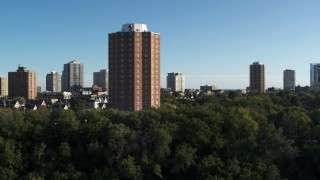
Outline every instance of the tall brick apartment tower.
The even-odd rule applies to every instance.
[[[138,24],[130,23],[123,25],[121,31],[109,34],[109,101],[110,107],[127,111],[137,111],[153,107],[160,107],[160,34],[148,31],[146,24]]]
[[[263,64],[259,62],[254,62],[254,63],[250,65],[250,90],[254,91],[265,92],[265,68],[264,64]]]
[[[37,77],[35,72],[31,72],[25,67],[21,67],[19,66],[17,71],[15,72],[9,72],[8,75],[9,98],[18,97],[23,97],[27,99],[35,99],[37,94],[37,85],[36,81]]]

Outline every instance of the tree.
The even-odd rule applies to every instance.
[[[26,103],[26,99],[23,97],[15,97],[11,100],[15,103],[17,101],[21,104],[25,104]]]
[[[147,149],[151,157],[151,160],[153,160],[156,162],[160,162],[166,158],[170,153],[170,145],[172,141],[172,137],[165,129],[155,128],[157,129],[152,130],[144,135],[142,138],[142,143]]]
[[[195,161],[195,157],[196,149],[187,144],[182,144],[177,146],[172,160],[172,164],[171,173],[182,173],[188,171],[189,168],[194,165]]]
[[[13,140],[7,140],[1,137],[0,138],[0,177],[4,179],[14,179],[18,177],[18,176],[17,172],[20,170],[21,166],[22,156],[21,152],[17,149],[16,144]]]
[[[207,179],[210,177],[218,177],[222,178],[225,173],[224,166],[224,162],[220,159],[222,158],[212,155],[208,155],[210,156],[207,156],[202,159],[200,164],[198,168],[198,172],[200,172],[200,179]]]
[[[81,99],[75,99],[77,100],[73,100],[71,104],[72,109],[77,112],[80,112],[86,109],[87,105],[86,106],[86,101]]]
[[[122,176],[127,179],[133,179],[133,180],[137,179],[141,179],[142,175],[141,172],[141,168],[137,165],[136,164],[134,158],[129,155],[129,156],[121,161],[120,166],[121,176]]]
[[[282,120],[281,125],[283,128],[284,135],[290,139],[296,140],[295,141],[295,143],[301,147],[305,142],[310,141],[311,136],[310,131],[311,133],[311,120],[307,114],[306,113],[306,112],[299,108],[290,108],[284,114]]]

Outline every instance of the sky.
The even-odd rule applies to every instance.
[[[0,0],[0,76],[7,77],[8,72],[16,71],[19,65],[27,67],[31,71],[37,72],[37,83],[45,90],[45,75],[52,71],[62,72],[63,65],[73,60],[77,60],[84,64],[85,78],[85,86],[88,87],[92,85],[93,72],[108,68],[108,42],[107,38],[109,33],[120,31],[123,23],[142,23],[147,25],[149,31],[161,34],[161,86],[166,87],[166,75],[170,72],[184,72],[186,88],[198,88],[202,85],[214,85],[222,89],[245,89],[249,84],[249,65],[258,60],[265,64],[266,78],[266,87],[283,87],[283,70],[292,69],[296,71],[296,85],[306,86],[310,84],[310,63],[320,63],[320,1],[316,0],[184,0],[89,0]]]

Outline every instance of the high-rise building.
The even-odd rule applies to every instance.
[[[83,64],[78,61],[72,61],[64,65],[64,68],[62,74],[62,91],[73,92],[79,92],[83,87],[83,80],[84,68]]]
[[[31,72],[25,67],[21,67],[19,66],[17,71],[15,72],[9,72],[8,75],[8,81],[9,93],[8,93],[10,98],[17,97],[23,97],[27,99],[35,99],[37,94],[37,82],[36,84],[37,77],[35,72]]]
[[[320,84],[320,63],[311,63],[310,66],[310,85],[311,87],[315,86],[319,86]]]
[[[109,101],[110,107],[122,110],[136,111],[146,109],[152,107],[160,107],[160,34],[148,31],[146,24],[135,24],[132,23],[123,25],[121,31],[109,34]]]
[[[250,90],[253,91],[265,92],[265,65],[260,62],[254,62],[254,63],[250,65]]]
[[[0,77],[0,97],[8,96],[8,78],[2,77]]]
[[[184,92],[185,88],[185,79],[183,73],[179,72],[175,73],[176,72],[171,72],[173,73],[168,73],[167,78],[167,88],[172,88],[170,89],[174,92]]]
[[[50,72],[50,73],[46,75],[46,91],[55,92],[61,92],[61,75],[59,75],[59,73],[55,71],[54,71]]]
[[[104,91],[108,91],[108,70],[104,69],[103,69],[101,70],[99,71],[101,72],[94,72],[93,75],[93,85],[95,85],[103,89],[101,90]]]
[[[294,91],[295,89],[295,72],[294,70],[286,69],[285,71],[284,69],[284,74],[283,78],[284,78],[283,82],[283,86],[284,90],[290,91]]]

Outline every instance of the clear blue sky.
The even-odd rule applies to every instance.
[[[219,88],[246,88],[249,83],[249,65],[255,61],[260,61],[266,65],[266,86],[282,87],[283,69],[296,69],[296,84],[309,85],[309,63],[320,62],[320,1],[316,0],[199,0],[139,0],[135,1],[125,0],[0,0],[0,76],[7,76],[7,72],[16,70],[19,64],[38,73],[38,83],[45,89],[45,75],[53,70],[61,73],[64,64],[74,60],[80,60],[85,66],[85,86],[92,86],[92,73],[108,67],[107,37],[109,33],[119,31],[124,23],[132,22],[147,24],[149,31],[161,33],[161,84],[164,88],[166,84],[166,73],[171,72],[183,72],[186,77],[186,88],[197,88],[201,85],[215,85]]]

